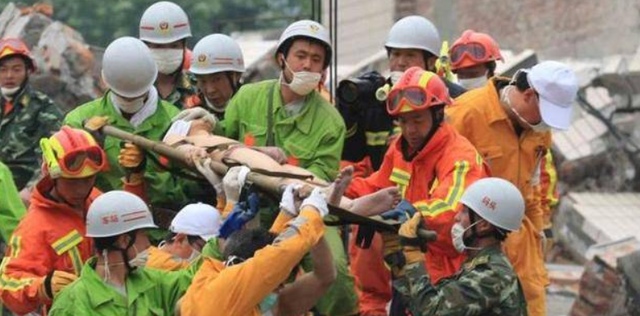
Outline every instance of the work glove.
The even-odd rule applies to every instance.
[[[280,204],[280,210],[286,213],[291,217],[298,217],[299,211],[295,205],[295,196],[294,198],[295,191],[302,187],[300,184],[290,184],[286,186],[286,187],[283,193]]]
[[[210,164],[212,160],[210,157],[205,159],[198,159],[194,161],[194,164],[197,169],[207,180],[212,186],[215,190],[218,196],[224,195],[223,182],[219,175],[210,168]]]
[[[418,229],[424,227],[424,221],[420,212],[416,212],[410,219],[402,224],[397,234],[400,236],[400,242],[403,247],[403,252],[406,260],[406,264],[414,263],[425,260],[424,253],[427,250],[426,245],[426,241],[418,236]]]
[[[400,241],[400,236],[396,233],[385,231],[380,233],[383,241],[383,253],[385,262],[390,269],[394,278],[402,277],[403,272],[402,268],[406,265],[406,260],[402,251],[402,247]]]
[[[258,214],[259,208],[259,196],[257,192],[251,192],[245,201],[236,203],[232,211],[223,223],[219,231],[219,237],[225,239],[234,232],[241,229],[247,223],[253,219]]]
[[[91,134],[95,141],[102,147],[103,147],[105,135],[101,131],[102,127],[108,125],[110,120],[108,116],[95,116],[87,119],[83,122],[84,129]]]
[[[53,300],[58,294],[62,289],[77,279],[77,276],[74,274],[58,270],[54,270],[44,277],[43,281],[38,289],[38,294],[41,299],[48,300]]]
[[[256,150],[265,154],[272,158],[273,160],[282,165],[283,164],[287,163],[287,156],[283,149],[273,146],[262,146],[260,147],[252,147],[252,149]]]
[[[137,146],[128,142],[124,142],[119,154],[118,159],[119,163],[127,172],[132,173],[139,173],[143,171],[146,163],[145,155],[143,151]]]
[[[407,222],[406,221],[417,212],[415,208],[409,201],[402,199],[394,209],[388,211],[381,214],[382,219],[387,220],[395,220],[401,223]]]
[[[216,117],[205,109],[201,107],[193,107],[195,108],[186,109],[177,114],[172,120],[173,123],[178,120],[191,121],[199,119],[203,120],[211,124],[211,129],[213,130],[217,124],[218,121]]]
[[[329,212],[325,194],[321,189],[316,187],[306,199],[304,199],[300,207],[300,210],[306,206],[312,206],[320,215],[323,219]]]
[[[249,167],[243,166],[237,166],[229,169],[223,179],[223,187],[227,202],[235,204],[238,202],[239,197],[247,176],[250,171]]]

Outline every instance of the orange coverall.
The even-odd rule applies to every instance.
[[[459,134],[448,123],[443,123],[425,147],[410,161],[406,161],[401,150],[401,137],[396,138],[391,144],[385,156],[380,169],[367,178],[354,178],[346,192],[347,197],[354,198],[370,194],[384,188],[395,186],[399,188],[403,198],[411,202],[416,209],[424,214],[427,228],[438,232],[438,240],[429,244],[425,257],[428,271],[434,283],[440,279],[456,272],[464,259],[453,247],[450,233],[456,213],[459,209],[459,200],[465,188],[475,181],[487,175],[487,171],[481,158],[471,143]],[[351,268],[356,280],[356,284],[360,293],[360,308],[363,315],[379,313],[386,314],[385,306],[391,298],[390,273],[384,262],[381,239],[377,234],[370,248],[354,250],[355,246],[351,244]]]
[[[509,80],[502,78],[493,78],[483,87],[469,91],[455,100],[454,104],[446,109],[449,122],[477,148],[489,165],[492,175],[508,180],[518,187],[525,199],[526,206],[524,222],[519,231],[511,233],[503,244],[507,255],[514,267],[522,284],[527,302],[529,315],[546,315],[545,289],[548,280],[542,252],[541,241],[544,211],[541,203],[540,180],[540,164],[549,149],[551,142],[551,132],[538,133],[531,130],[523,130],[519,136],[514,126],[501,104],[496,82],[504,84]]]

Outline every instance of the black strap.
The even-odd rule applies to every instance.
[[[273,146],[275,145],[273,132],[273,100],[274,96],[273,95],[275,91],[275,87],[278,83],[276,82],[275,84],[271,86],[268,94],[269,98],[268,100],[267,129],[267,137],[266,146]]]

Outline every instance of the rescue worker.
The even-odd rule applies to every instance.
[[[392,142],[386,154],[380,169],[366,178],[355,178],[345,193],[347,197],[355,198],[369,194],[385,188],[397,186],[403,198],[412,204],[415,209],[423,214],[428,229],[437,231],[439,240],[428,245],[429,250],[426,254],[426,263],[430,276],[435,282],[456,272],[464,258],[454,248],[451,242],[450,233],[456,213],[459,209],[459,200],[466,187],[478,179],[487,175],[482,159],[471,144],[447,123],[443,121],[445,106],[451,103],[446,87],[442,79],[435,74],[417,67],[412,67],[404,73],[393,87],[387,100],[387,110],[390,115],[397,118],[402,134]],[[351,263],[364,270],[359,270],[360,307],[362,315],[386,315],[386,307],[392,296],[389,273],[384,264],[382,253],[382,241],[378,235],[374,235],[370,249],[359,249],[363,257],[358,257],[354,260],[368,260]]]
[[[197,95],[196,88],[191,77],[183,68],[187,54],[186,40],[192,36],[188,16],[180,6],[172,2],[166,1],[161,1],[153,4],[145,10],[140,20],[139,37],[149,48],[158,70],[157,77],[154,84],[158,92],[159,98],[172,104],[179,108],[184,108],[188,99]]]
[[[329,181],[335,177],[338,171],[345,133],[344,123],[336,109],[318,94],[317,88],[322,83],[331,60],[332,52],[328,30],[316,21],[302,20],[293,23],[286,28],[279,40],[275,54],[275,58],[282,71],[279,79],[243,85],[227,106],[224,127],[226,136],[240,141],[249,146],[267,146],[280,152],[281,161],[307,169],[319,178]],[[319,308],[321,314],[337,315],[349,315],[357,312],[357,300],[353,288],[353,280],[348,271],[344,247],[337,227],[328,227],[326,238],[332,250],[332,254],[337,265],[338,277],[333,286],[320,301]],[[273,157],[279,155],[269,154]]]
[[[492,175],[508,180],[518,187],[526,202],[525,218],[519,231],[510,234],[504,244],[505,252],[512,263],[523,287],[530,315],[546,315],[545,289],[548,280],[541,248],[541,236],[543,229],[543,213],[541,198],[539,173],[541,161],[551,146],[551,129],[567,130],[571,121],[572,104],[576,96],[578,88],[575,74],[567,65],[553,61],[545,61],[530,69],[520,70],[512,79],[493,77],[485,86],[468,92],[456,100],[455,104],[447,110],[448,119],[458,132],[468,138],[475,146],[490,166]]]
[[[3,225],[0,225],[0,235],[4,244],[10,237],[21,219],[24,215],[26,210],[25,206],[21,200],[17,190],[10,169],[0,161],[0,221]]]
[[[452,71],[457,74],[460,84],[468,89],[478,88],[483,86],[487,83],[489,79],[495,76],[496,60],[503,60],[498,45],[494,39],[485,33],[476,32],[472,30],[466,30],[458,40],[454,44],[449,53]],[[545,243],[544,247],[545,253],[552,247],[553,243],[552,223],[551,222],[552,212],[558,204],[557,175],[551,150],[548,150],[540,164],[540,179],[541,201],[542,208],[544,212],[544,229]]]
[[[36,63],[27,46],[21,40],[13,38],[0,39],[0,160],[7,165],[12,172],[16,186],[20,192],[29,184],[33,184],[38,180],[40,167],[38,142],[41,138],[50,136],[53,132],[58,130],[63,116],[60,110],[48,96],[32,87],[29,82],[29,76],[36,71]]]
[[[149,249],[149,258],[146,267],[161,270],[173,271],[187,268],[193,263],[200,259],[203,249],[207,243],[213,243],[213,247],[217,247],[217,238],[220,226],[220,212],[212,206],[202,203],[195,203],[186,206],[178,212],[172,221],[169,229],[170,233],[158,247],[151,246]]]
[[[41,139],[40,146],[43,153],[42,178],[32,192],[29,209],[9,240],[8,247],[0,270],[0,297],[4,305],[16,314],[24,314],[32,312],[45,312],[59,292],[79,275],[83,264],[92,254],[92,239],[83,237],[86,229],[84,220],[90,204],[101,194],[94,186],[96,175],[106,167],[106,157],[104,152],[88,132],[64,126],[61,130],[49,138]]]
[[[455,223],[451,232],[453,244],[458,252],[467,253],[467,259],[458,272],[453,276],[442,279],[433,286],[429,273],[425,272],[424,242],[417,235],[417,230],[423,223],[422,215],[418,213],[402,225],[397,235],[390,237],[385,232],[385,257],[390,264],[394,279],[394,286],[409,303],[409,308],[413,316],[430,315],[527,315],[526,304],[518,279],[511,264],[501,249],[501,244],[510,232],[517,231],[521,225],[524,214],[524,200],[518,189],[508,181],[498,178],[485,178],[473,183],[465,192],[459,202],[464,206],[455,218]]]
[[[183,295],[190,283],[191,277],[187,270],[175,272],[167,272],[144,268],[148,255],[149,240],[144,229],[158,228],[153,221],[152,215],[144,201],[132,193],[115,190],[104,194],[97,198],[89,209],[86,220],[87,231],[85,236],[93,238],[97,255],[85,263],[79,278],[57,297],[50,311],[49,316],[68,315],[171,315],[175,313],[177,300]]]
[[[432,22],[421,16],[414,15],[402,18],[393,25],[388,34],[384,45],[387,52],[390,75],[386,83],[393,85],[406,70],[412,67],[419,67],[430,72],[439,73],[435,63],[439,58],[442,42],[438,30]],[[345,150],[343,157],[361,157],[361,152],[367,152],[363,159],[358,161],[343,161],[342,166],[354,165],[356,173],[365,177],[378,170],[383,159],[393,139],[399,134],[399,130],[392,117],[386,112],[382,106],[372,106],[366,109],[367,113],[348,113],[340,109],[346,124],[349,128],[348,136],[345,141]],[[379,315],[384,314],[387,298],[380,297],[380,292],[387,293],[388,275],[378,255],[373,258],[367,257],[373,251],[366,251],[361,253],[354,243],[349,244],[349,254],[351,261],[351,271],[354,275],[358,291],[361,311],[364,315]],[[465,92],[464,88],[444,78],[443,79],[451,97],[455,98]],[[380,238],[377,234],[372,246],[379,253],[382,247]],[[380,271],[373,274],[369,271]],[[376,269],[370,265],[375,263]],[[357,228],[353,231],[357,234]],[[353,129],[356,124],[357,128]]]
[[[181,303],[181,316],[208,315],[215,309],[218,315],[299,315],[308,311],[324,291],[328,289],[335,276],[331,255],[323,235],[325,229],[322,218],[328,214],[328,207],[324,196],[317,187],[301,204],[298,212],[294,200],[294,188],[292,184],[286,188],[282,198],[283,207],[270,233],[260,228],[236,231],[226,241],[224,252],[225,262],[206,258]],[[302,276],[292,283],[282,285],[295,267],[309,250],[311,250],[315,268],[314,272]]]
[[[228,103],[241,86],[240,79],[245,70],[243,54],[239,45],[229,36],[222,34],[212,34],[203,38],[195,45],[192,55],[192,60],[189,72],[195,76],[199,93],[189,99],[185,106],[187,109],[174,118],[174,121],[178,119],[191,120],[201,118],[210,113],[215,116],[215,121],[222,121]],[[215,130],[215,134],[224,134],[221,126]]]
[[[122,130],[136,134],[151,140],[159,141],[170,125],[172,117],[180,111],[169,103],[160,99],[157,91],[153,84],[157,75],[157,69],[149,50],[140,40],[130,37],[122,37],[112,42],[105,50],[102,67],[102,76],[109,89],[104,96],[78,107],[67,114],[63,123],[76,127],[82,127],[85,120],[95,117],[104,117],[103,123],[108,123]],[[117,138],[106,135],[103,146],[105,149],[110,167],[109,171],[100,174],[95,185],[104,191],[122,188],[124,186],[145,186],[145,191],[150,203],[172,209],[179,209],[188,203],[187,192],[191,194],[197,189],[195,182],[180,179],[168,172],[162,170],[156,155],[152,153],[145,153],[135,145],[123,142]]]
[[[495,73],[497,60],[504,60],[502,56],[497,42],[490,35],[470,30],[466,30],[459,39],[456,40],[449,51],[449,55],[451,62],[451,70],[458,76],[458,83],[466,89],[469,90],[484,86],[490,78],[494,77]]]

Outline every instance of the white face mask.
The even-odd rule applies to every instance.
[[[458,83],[463,87],[468,90],[479,88],[483,86],[487,83],[488,79],[485,74],[482,76],[474,78],[462,79],[458,79]]]
[[[295,93],[302,96],[308,95],[311,92],[318,87],[322,75],[319,73],[303,71],[297,72],[293,72],[285,61],[284,63],[287,68],[291,71],[293,75],[291,82],[287,84],[283,78],[284,70],[281,74],[281,83],[287,85]]]
[[[10,88],[0,87],[0,91],[4,97],[11,98],[20,90],[20,86],[16,86],[18,87]]]
[[[405,73],[401,71],[392,71],[389,78],[391,82],[392,85],[396,85],[394,84],[397,83],[402,75]]]
[[[531,124],[520,115],[513,107],[510,100],[509,95],[512,90],[516,88],[515,86],[508,86],[503,89],[501,96],[501,100],[504,104],[508,106],[511,111],[524,126],[525,127],[534,131],[535,132],[544,132],[548,131],[552,128],[546,124],[543,120],[536,124]]]
[[[209,101],[209,100],[205,95],[204,97],[205,103],[208,108],[216,112],[220,113],[224,113],[228,102],[220,106],[218,106]]]
[[[149,255],[148,248],[141,252],[138,252],[137,247],[136,249],[135,244],[133,247],[136,252],[137,253],[135,257],[128,262],[131,267],[137,268],[141,268],[145,266],[148,260]]]
[[[144,102],[146,95],[131,100],[127,100],[112,92],[111,97],[112,102],[123,112],[130,114],[136,113],[144,106]]]
[[[182,64],[183,60],[184,53],[183,49],[161,49],[155,48],[151,50],[151,54],[158,68],[158,72],[167,75],[172,74],[177,71]]]
[[[457,252],[462,253],[466,250],[470,249],[473,250],[478,250],[481,248],[472,247],[468,247],[464,242],[464,233],[475,225],[479,223],[479,221],[477,221],[465,229],[460,223],[456,223],[452,226],[451,233],[453,245]]]
[[[192,248],[192,250],[191,254],[186,260],[187,262],[192,263],[198,259],[199,259],[201,255],[200,251],[199,251],[194,248]]]

